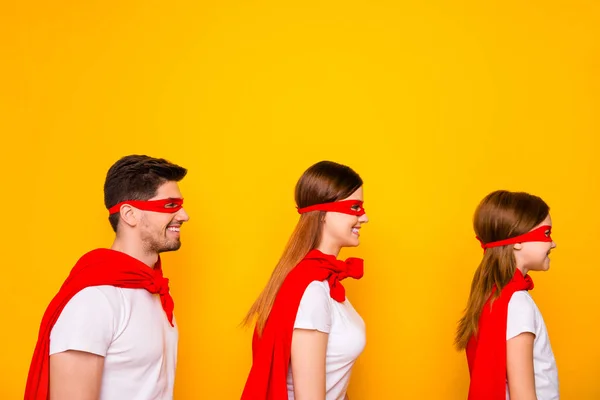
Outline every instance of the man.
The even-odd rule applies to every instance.
[[[109,222],[117,235],[110,249],[96,249],[84,255],[77,263],[44,315],[27,382],[25,400],[129,400],[172,399],[177,355],[178,332],[173,315],[173,301],[169,293],[168,280],[162,276],[159,253],[180,249],[180,227],[190,218],[182,207],[183,199],[177,183],[188,173],[186,169],[162,159],[138,155],[130,155],[118,160],[108,171],[104,187],[105,204],[109,212]]]

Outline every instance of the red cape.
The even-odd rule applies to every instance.
[[[502,289],[499,297],[490,305],[490,299],[485,303],[478,325],[478,332],[476,336],[472,336],[467,345],[466,351],[470,375],[470,384],[468,400],[506,400],[506,379],[507,375],[506,368],[506,341],[508,305],[513,294],[517,291],[533,289],[533,281],[527,274],[524,278],[520,270],[516,270],[512,280]]]
[[[124,288],[143,288],[152,293],[159,293],[163,308],[171,325],[173,325],[173,301],[169,293],[168,280],[163,277],[160,258],[153,269],[140,261],[124,253],[107,249],[96,249],[82,256],[71,271],[58,293],[50,303],[45,312],[41,324],[37,342],[30,367],[24,396],[24,400],[47,400],[49,396],[49,367],[50,333],[64,308],[71,298],[84,288],[92,286],[109,285]]]
[[[363,273],[363,260],[355,258],[349,258],[346,262],[337,260],[334,256],[324,254],[317,250],[312,250],[287,276],[278,293],[262,334],[260,337],[255,329],[252,343],[253,353],[253,363],[242,396],[242,400],[287,400],[287,378],[291,352],[291,345],[294,323],[300,302],[305,291],[309,284],[314,281],[329,281],[331,297],[340,302],[345,301],[345,291],[340,281],[346,277],[361,278]]]

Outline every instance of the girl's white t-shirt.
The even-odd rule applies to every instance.
[[[507,328],[506,339],[509,340],[524,332],[532,332],[535,336],[533,350],[533,356],[536,394],[538,400],[554,400],[559,399],[559,389],[558,374],[555,360],[549,339],[545,323],[539,310],[533,299],[527,291],[517,291],[512,296],[508,305]],[[506,391],[506,400],[510,399],[507,382]]]

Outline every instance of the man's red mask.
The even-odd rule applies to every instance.
[[[121,202],[117,204],[109,209],[109,214],[114,214],[119,212],[122,205],[126,204],[131,206],[142,210],[149,211],[165,213],[174,213],[178,211],[182,208],[183,202],[183,198],[167,198],[169,199],[149,200],[145,201],[139,200],[130,200]]]

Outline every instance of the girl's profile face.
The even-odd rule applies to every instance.
[[[553,241],[537,241],[518,243],[513,246],[518,269],[519,268],[525,275],[528,271],[545,271],[549,269],[550,265],[550,260],[549,255],[552,249],[556,248],[556,243]],[[552,223],[550,215],[548,215],[542,222],[532,229],[533,231],[543,226],[549,227],[544,231],[544,235],[548,238],[550,238]]]

